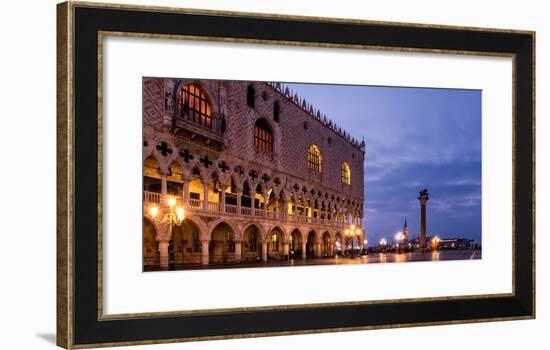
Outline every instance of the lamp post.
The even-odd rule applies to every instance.
[[[397,240],[398,254],[401,254],[401,248],[400,244],[404,239],[404,234],[402,232],[398,232],[395,236],[396,242]]]
[[[173,225],[181,226],[185,218],[184,207],[176,207],[176,199],[173,197],[168,197],[167,202],[167,207],[161,208],[154,205],[149,208],[149,214],[153,221],[161,225],[167,225],[168,231],[166,237],[159,242],[160,260],[160,264],[161,268],[168,268],[169,264],[169,260],[168,251],[169,241],[172,236]]]
[[[387,244],[387,240],[384,238],[382,238],[379,242],[379,246],[385,248],[384,249],[384,253],[385,251],[385,249]],[[382,252],[382,248],[380,249]]]
[[[355,225],[351,224],[349,228],[345,230],[345,234],[351,241],[351,247],[350,258],[354,260],[354,241],[355,237],[359,237],[361,235],[362,231],[360,228],[356,228]]]
[[[436,236],[432,238],[431,242],[432,250],[438,250],[439,246],[440,238],[437,236]]]

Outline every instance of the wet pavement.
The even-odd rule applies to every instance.
[[[169,270],[185,270],[208,269],[239,268],[264,267],[299,266],[320,265],[334,265],[357,264],[380,263],[398,263],[409,262],[432,261],[467,260],[481,259],[482,255],[480,250],[441,250],[443,251],[423,252],[405,252],[400,254],[396,253],[372,253],[368,255],[358,256],[352,259],[348,257],[316,258],[314,259],[292,259],[285,261],[275,261],[252,263],[231,263],[204,265],[193,265],[189,264],[175,265],[171,265]],[[148,268],[144,271],[157,271],[162,270],[161,268]]]

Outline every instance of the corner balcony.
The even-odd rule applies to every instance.
[[[271,208],[266,209],[262,208],[254,208],[242,206],[240,208],[236,205],[228,204],[224,206],[217,202],[209,202],[205,204],[203,200],[193,199],[189,199],[189,203],[185,205],[182,197],[177,197],[176,201],[178,205],[183,206],[188,210],[199,215],[211,215],[217,213],[221,215],[233,216],[237,218],[254,218],[261,221],[273,221],[287,223],[307,224],[342,228],[346,225],[342,222],[324,218],[316,218],[312,217],[287,213],[283,211],[278,212]],[[163,195],[161,193],[144,191],[143,196],[144,205],[161,204]]]

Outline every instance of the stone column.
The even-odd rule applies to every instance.
[[[262,260],[263,262],[267,262],[267,242],[262,242]]]
[[[282,215],[283,221],[287,221],[288,217],[288,201],[287,201],[283,199],[282,210]]]
[[[250,191],[251,205],[251,210],[252,216],[255,216],[255,200],[256,192],[254,191]]]
[[[240,215],[241,215],[242,199],[242,190],[238,190],[237,195],[237,214]]]
[[[225,213],[226,209],[226,193],[227,185],[225,184],[221,184],[220,201],[220,212]]]
[[[209,263],[209,240],[202,240],[201,242],[202,246],[201,253],[201,258],[202,265],[208,265]]]
[[[237,262],[241,262],[242,258],[242,242],[240,241],[235,241],[235,261]]]
[[[167,173],[163,172],[158,172],[160,173],[161,185],[161,194],[163,198],[167,195]]]
[[[169,265],[169,254],[168,256],[169,241],[164,239],[158,242],[160,254],[160,267],[164,269],[168,269]]]
[[[269,196],[268,194],[264,194],[263,196],[264,200],[264,204],[263,211],[264,218],[266,218],[267,220],[268,214],[268,204]]]
[[[302,244],[302,258],[305,259],[306,259],[306,255],[307,251],[306,253],[307,244],[304,239],[304,242]]]
[[[283,254],[283,259],[287,260],[288,260],[289,254],[289,246],[290,246],[289,242],[283,242],[282,246],[283,250],[282,252]],[[286,259],[285,258],[286,256]]]
[[[184,207],[187,208],[189,207],[190,200],[189,193],[189,183],[190,179],[185,179],[184,177],[183,182],[183,199]]]
[[[315,246],[316,246],[315,253],[315,257],[321,257],[322,255],[322,248],[321,243],[317,242]]]
[[[275,220],[279,220],[280,212],[280,206],[279,197],[277,196],[274,197],[275,202],[274,215]]]
[[[427,201],[430,199],[426,190],[426,193],[419,196],[418,199],[420,203],[421,211],[421,227],[420,248],[422,252],[426,249],[426,233],[427,229],[426,216],[426,211]]]
[[[203,182],[203,199],[204,197],[203,204],[203,208],[204,210],[208,210],[208,206],[209,188],[209,183],[207,182]]]

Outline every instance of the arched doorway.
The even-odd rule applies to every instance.
[[[170,255],[170,262],[171,262],[177,265],[186,264],[201,264],[201,250],[200,231],[198,226],[190,220],[186,219],[181,226],[173,226],[172,241]]]
[[[212,233],[209,248],[209,263],[212,264],[230,262],[235,262],[235,234],[230,225],[224,222],[217,224]]]
[[[330,234],[327,232],[326,231],[323,235],[322,240],[322,256],[324,257],[328,257],[332,255],[330,238]]]
[[[300,258],[302,257],[302,236],[301,232],[297,229],[294,229],[291,234],[289,238],[289,254],[291,259]]]
[[[341,256],[343,255],[343,251],[344,249],[342,236],[339,232],[336,234],[335,243],[336,255]]]
[[[243,236],[242,251],[242,262],[256,262],[260,261],[261,257],[261,249],[262,243],[260,231],[255,225],[250,225],[245,231]]]
[[[269,233],[268,248],[268,260],[283,260],[283,232],[279,228],[275,228]]]
[[[317,242],[316,232],[312,230],[313,231],[310,231],[307,238],[306,247],[306,257],[309,258],[315,258],[316,254],[315,255],[316,249],[315,247]]]
[[[156,238],[157,233],[153,224],[149,219],[143,217],[143,265],[144,269],[151,267],[158,267],[160,264],[160,255],[158,245]]]

